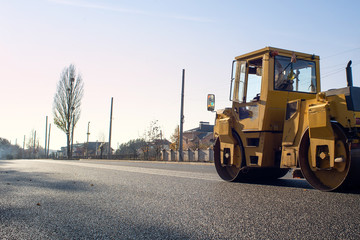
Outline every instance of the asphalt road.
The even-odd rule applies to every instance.
[[[220,180],[211,164],[186,164],[116,161],[111,162],[101,161],[10,160],[0,160],[0,239],[356,239],[360,239],[360,193],[329,193],[315,190],[304,181],[284,178],[268,184],[260,184],[230,183]]]

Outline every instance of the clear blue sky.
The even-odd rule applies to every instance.
[[[322,89],[337,88],[346,86],[344,69],[349,59],[353,60],[354,85],[360,86],[360,14],[360,1],[214,1],[174,0],[170,1],[152,0],[111,1],[89,0],[14,0],[8,1],[0,0],[0,71],[1,83],[0,106],[1,117],[0,136],[22,146],[24,134],[28,140],[32,130],[36,130],[40,145],[44,146],[45,136],[45,115],[52,122],[52,103],[61,71],[72,62],[84,78],[85,92],[82,104],[82,114],[75,131],[75,142],[86,142],[87,124],[90,120],[90,141],[108,140],[108,134],[111,97],[114,97],[112,147],[142,136],[151,121],[158,120],[167,138],[171,135],[179,122],[181,76],[182,68],[186,69],[185,98],[185,130],[198,126],[199,121],[214,121],[214,114],[206,111],[206,93],[215,93],[217,108],[231,106],[228,100],[231,63],[235,56],[267,46],[271,46],[320,55],[321,61]],[[52,124],[51,149],[58,149],[66,144],[66,135]]]

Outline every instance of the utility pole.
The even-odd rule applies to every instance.
[[[49,153],[49,149],[50,139],[51,125],[51,124],[50,122],[49,127],[48,137],[47,150],[46,157],[48,157]]]
[[[162,130],[160,130],[161,146],[161,150],[164,150],[163,141],[163,137]]]
[[[25,153],[24,155],[25,151],[25,145],[26,135],[24,135],[23,145],[22,156],[24,158]]]
[[[89,137],[90,134],[89,129],[90,121],[88,122],[87,135],[87,143],[86,147],[87,145],[86,150],[86,158],[88,158],[88,151]]]
[[[44,148],[45,152],[44,151],[45,154],[45,158],[47,158],[47,132],[48,120],[48,116],[46,116],[46,120],[45,133],[45,150]]]
[[[183,69],[182,72],[182,85],[181,98],[181,102],[180,119],[180,136],[179,157],[179,161],[183,161],[183,132],[184,114],[183,112],[184,108],[184,91],[185,73],[185,69]]]
[[[108,159],[110,159],[111,155],[111,139],[112,125],[112,121],[113,105],[113,98],[112,96],[111,101],[110,117],[109,135],[108,152]]]
[[[35,158],[35,153],[36,139],[36,130],[34,133],[33,139],[34,139],[33,144],[33,148],[34,160]]]
[[[73,154],[73,144],[74,130],[75,115],[74,113],[73,115],[72,124],[71,139],[71,157]]]

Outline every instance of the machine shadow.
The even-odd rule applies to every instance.
[[[314,190],[319,191],[314,188],[304,179],[297,179],[279,178],[281,179],[269,180],[261,180],[243,181],[240,183],[252,184],[257,185],[270,186],[283,187],[292,188],[296,188],[310,190]],[[332,191],[335,193],[357,194],[360,194],[360,188],[352,188],[348,189],[344,188],[346,189],[341,189],[337,191]]]
[[[256,180],[246,181],[242,181],[242,183],[260,185],[264,185],[282,187],[294,188],[309,189],[314,189],[306,180],[302,179],[276,179],[274,180]]]

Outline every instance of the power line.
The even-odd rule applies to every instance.
[[[330,72],[326,73],[320,77],[324,78],[334,75],[342,71],[345,71],[345,68],[343,68]]]
[[[344,65],[345,64],[341,63],[339,64],[328,66],[323,67],[322,65],[321,70],[326,69],[331,69],[336,67],[337,68],[341,67],[339,66],[343,67]]]
[[[336,56],[349,52],[356,50],[359,50],[360,48],[360,47],[356,47],[356,48],[351,49],[340,52],[335,54],[323,57],[322,56],[322,60],[328,58]]]
[[[323,78],[330,77],[328,76],[334,75],[342,71],[345,71],[345,67],[341,67],[323,74],[322,75],[321,77]],[[353,64],[352,67],[360,64],[360,63],[355,63],[357,64]]]

